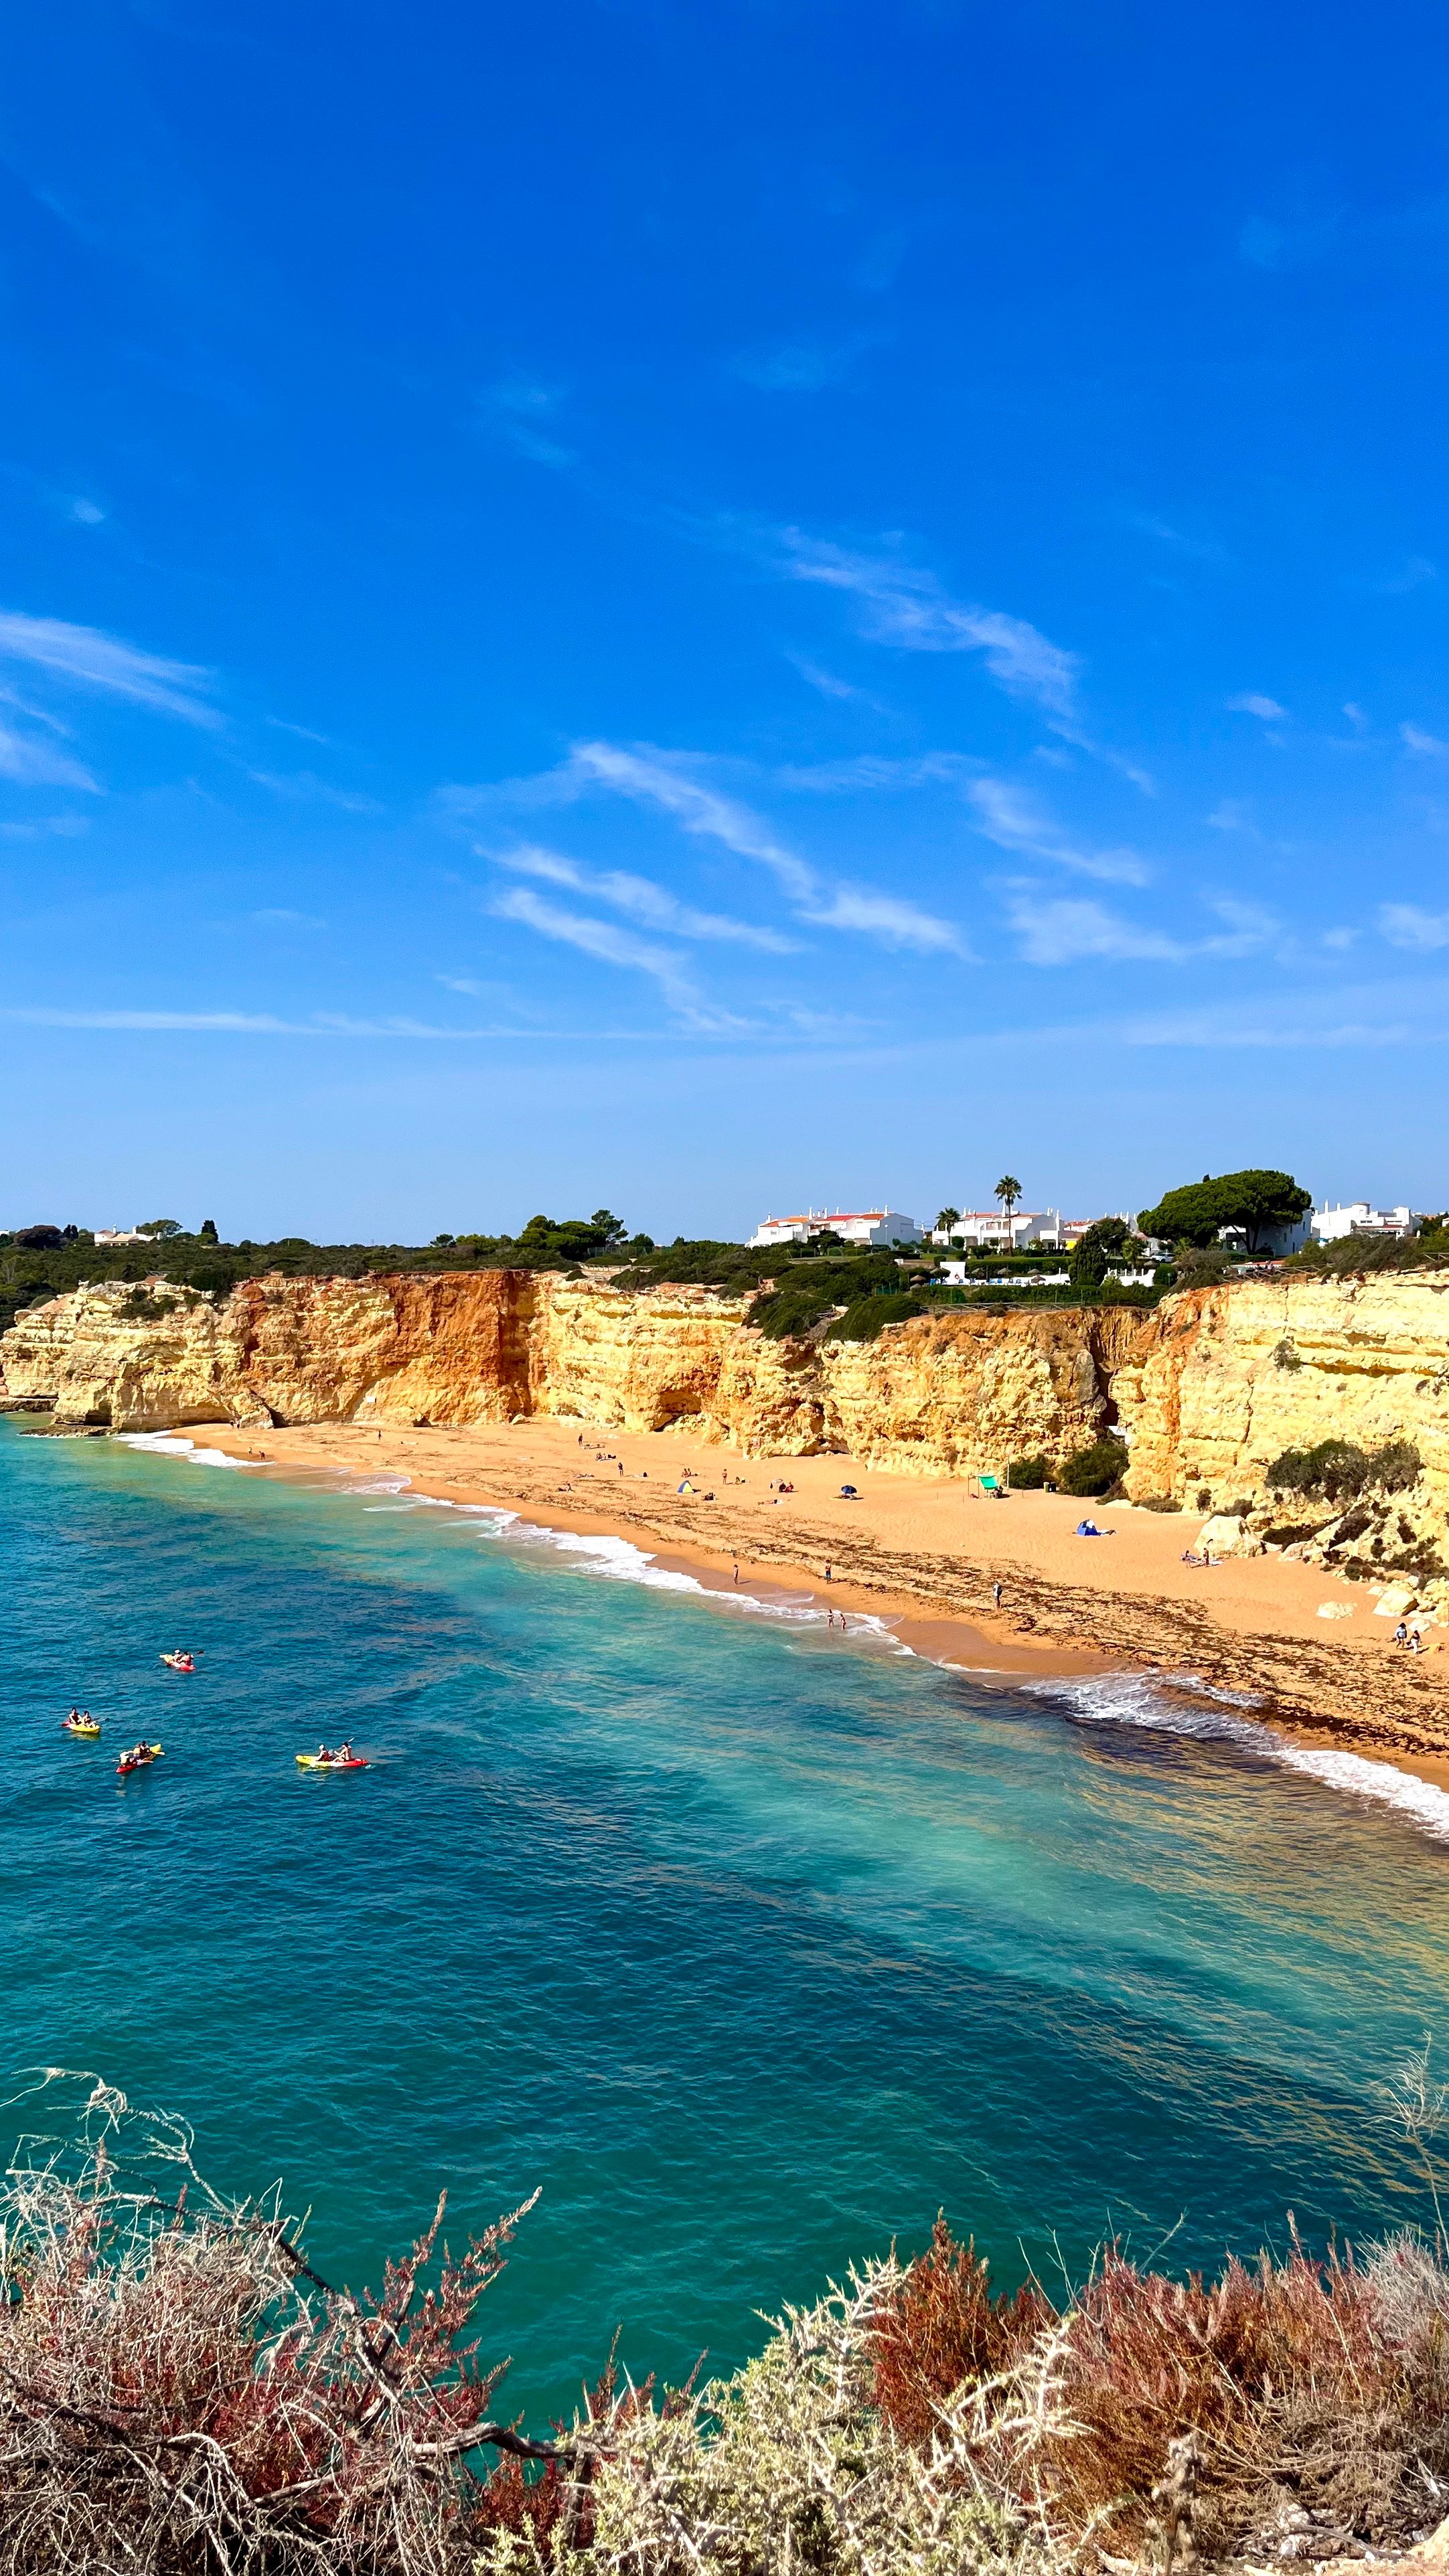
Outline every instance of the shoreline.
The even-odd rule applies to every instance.
[[[174,1436],[276,1472],[313,1469],[402,1476],[421,1497],[513,1511],[543,1529],[627,1541],[708,1591],[748,1590],[880,1622],[909,1650],[987,1684],[1100,1676],[1192,1680],[1245,1705],[1242,1713],[1304,1748],[1373,1756],[1436,1788],[1449,1788],[1449,1654],[1411,1658],[1393,1649],[1367,1588],[1280,1558],[1228,1560],[1197,1576],[1180,1562],[1203,1516],[1157,1514],[1030,1493],[989,1509],[958,1482],[886,1475],[843,1456],[763,1458],[694,1447],[677,1432],[631,1434],[553,1417],[528,1417],[506,1425],[314,1424],[249,1432],[215,1422],[176,1426]],[[1075,1538],[1075,1516],[1094,1515],[1114,1536],[1097,1544]],[[1334,1620],[1316,1624],[1323,1600],[1334,1600]]]

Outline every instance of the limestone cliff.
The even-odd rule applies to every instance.
[[[677,1429],[691,1439],[786,1455],[836,1449],[934,1475],[1005,1462],[1025,1449],[1060,1455],[1094,1436],[1109,1412],[1108,1374],[1124,1336],[1101,1331],[1123,1320],[1057,1312],[988,1317],[961,1312],[892,1327],[875,1344],[771,1342],[745,1324],[743,1304],[691,1287],[630,1296],[597,1281],[505,1272],[324,1280],[265,1278],[242,1283],[221,1305],[161,1282],[83,1288],[26,1313],[0,1341],[0,1363],[11,1395],[55,1394],[57,1420],[139,1430],[225,1420],[241,1426],[355,1418],[461,1424],[543,1413],[636,1430]]]
[[[1263,1502],[1266,1469],[1282,1451],[1336,1435],[1370,1448],[1401,1438],[1418,1448],[1424,1473],[1396,1506],[1404,1547],[1436,1545],[1449,1524],[1449,1271],[1334,1280],[1287,1274],[1170,1298],[1153,1314],[1124,1309],[946,1313],[890,1327],[873,1343],[770,1342],[746,1324],[742,1304],[693,1287],[629,1295],[601,1281],[511,1272],[245,1282],[220,1304],[161,1283],[86,1287],[25,1314],[0,1341],[0,1363],[10,1395],[54,1394],[58,1420],[142,1429],[223,1420],[242,1425],[363,1418],[461,1424],[544,1413],[631,1430],[666,1430],[764,1455],[840,1450],[893,1470],[937,1475],[996,1468],[1038,1450],[1057,1460],[1110,1426],[1129,1444],[1128,1493],[1219,1505]]]

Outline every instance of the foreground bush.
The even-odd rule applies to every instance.
[[[1063,2576],[1108,2549],[1164,2567],[1195,2549],[1305,2555],[1406,2542],[1440,2520],[1449,2492],[1449,2272],[1416,2235],[1317,2263],[1302,2250],[1177,2283],[1108,2248],[1079,2292],[1054,2300],[1037,2281],[998,2297],[983,2261],[940,2223],[920,2261],[875,2263],[807,2311],[786,2311],[759,2357],[729,2379],[661,2398],[606,2373],[557,2440],[533,2443],[490,2411],[501,2370],[481,2364],[470,2326],[520,2211],[450,2258],[435,2225],[372,2297],[333,2289],[307,2263],[275,2204],[224,2203],[196,2175],[182,2124],[132,2114],[120,2094],[96,2085],[73,2144],[33,2144],[0,2199],[0,2570],[213,2576],[733,2576]]]

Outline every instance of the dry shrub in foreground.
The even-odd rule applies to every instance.
[[[1126,2550],[1166,2567],[1187,2548],[1319,2557],[1346,2545],[1403,2543],[1440,2521],[1449,2498],[1449,2278],[1436,2250],[1414,2235],[1318,2264],[1302,2252],[1178,2284],[1108,2249],[1079,2293],[1054,2302],[1038,2283],[998,2299],[983,2262],[940,2224],[925,2257],[871,2265],[809,2310],[785,2312],[759,2357],[729,2379],[662,2399],[607,2370],[558,2441],[531,2442],[489,2412],[502,2370],[481,2363],[471,2323],[519,2214],[449,2256],[435,2225],[372,2297],[332,2289],[308,2266],[276,2204],[223,2203],[196,2176],[183,2123],[134,2114],[113,2089],[94,2087],[74,2146],[32,2143],[0,2194],[0,2576],[551,2576],[1057,2576]]]
[[[1263,2255],[1252,2271],[1233,2259],[1215,2282],[1143,2272],[1109,2246],[1086,2283],[1059,2311],[1035,2282],[1008,2299],[992,2299],[986,2266],[938,2220],[932,2247],[884,2301],[873,2333],[876,2401],[904,2438],[920,2445],[943,2406],[959,2403],[963,2383],[997,2381],[997,2397],[984,2404],[976,2465],[989,2486],[1033,2506],[1052,2545],[1070,2551],[1092,2537],[1108,2548],[1139,2551],[1158,2536],[1157,2488],[1170,2468],[1169,2445],[1192,2435],[1193,2538],[1209,2555],[1278,2545],[1310,2531],[1341,2544],[1403,2545],[1440,2520],[1449,2502],[1449,2276],[1423,2241],[1407,2234],[1374,2248],[1361,2264],[1350,2250],[1312,2261],[1295,2239],[1286,2260]],[[1025,2445],[1009,2426],[1011,2393],[1039,2375],[1050,2353],[1054,2403],[1040,2411]]]
[[[0,2570],[154,2570],[169,2576],[302,2568],[431,2571],[455,2568],[481,2492],[464,2461],[483,2441],[546,2456],[487,2415],[501,2370],[481,2367],[467,2331],[521,2210],[471,2241],[460,2259],[437,2247],[442,2209],[408,2258],[389,2265],[377,2296],[334,2291],[304,2262],[275,2206],[222,2203],[196,2175],[183,2122],[133,2113],[121,2094],[96,2084],[71,2147],[33,2141],[0,2196]],[[541,2489],[532,2510],[546,2522],[549,2498]]]

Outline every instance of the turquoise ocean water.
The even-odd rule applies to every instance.
[[[0,1424],[0,1719],[10,1782],[0,1838],[0,2000],[4,2064],[85,2067],[194,2121],[201,2165],[222,2188],[257,2189],[280,2173],[320,2267],[359,2282],[425,2218],[446,2183],[455,2230],[544,2187],[490,2306],[488,2346],[516,2355],[509,2398],[536,2422],[598,2367],[617,2322],[634,2371],[734,2363],[761,2338],[756,2311],[808,2296],[856,2255],[924,2241],[938,2205],[993,2253],[1001,2278],[1082,2256],[1110,2228],[1186,2262],[1303,2230],[1363,2233],[1421,2211],[1373,2089],[1427,2027],[1449,2036],[1449,1798],[1340,1756],[1293,1768],[1240,1710],[1129,1679],[1011,1689],[903,1656],[885,1637],[737,1606],[656,1574],[622,1542],[559,1544],[500,1515],[424,1505],[393,1486],[229,1469],[182,1445],[38,1440]],[[351,1730],[376,1763],[365,1775],[305,1778],[293,1753]],[[165,1742],[164,1761],[122,1785],[115,1752],[143,1731]],[[57,1728],[73,1698],[105,1718],[101,1746],[73,1744]],[[157,1653],[179,1640],[205,1649],[195,1680],[167,1675]]]

